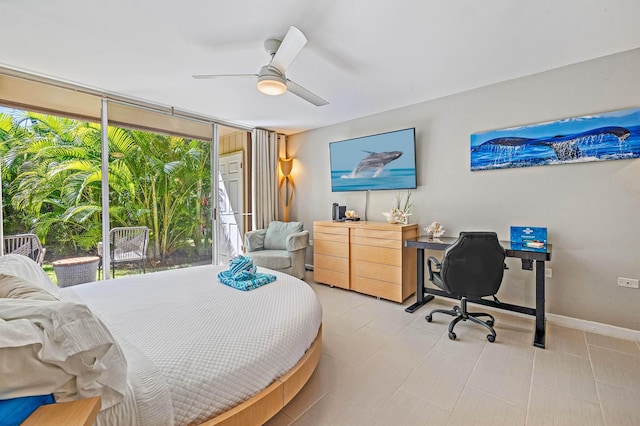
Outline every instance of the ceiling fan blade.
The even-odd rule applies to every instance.
[[[256,77],[259,75],[257,74],[216,74],[214,75],[192,75],[192,78],[197,79],[212,79],[220,77]]]
[[[288,79],[287,80],[287,90],[305,100],[311,103],[316,106],[323,106],[329,104],[327,101],[318,96],[294,82]]]
[[[281,73],[285,73],[286,70],[307,43],[307,39],[301,31],[294,26],[291,26],[288,31],[278,49],[272,59],[270,65],[278,69]]]

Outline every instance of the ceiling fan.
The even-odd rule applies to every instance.
[[[267,39],[264,43],[264,47],[267,53],[271,56],[271,60],[267,65],[263,66],[257,74],[232,74],[210,75],[193,75],[193,79],[208,79],[222,77],[257,77],[257,87],[259,91],[268,95],[280,95],[288,91],[311,103],[316,106],[328,105],[327,101],[294,82],[286,78],[285,72],[308,41],[303,33],[295,26],[291,26],[285,36],[283,40],[271,39]]]

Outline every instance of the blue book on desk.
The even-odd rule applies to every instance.
[[[542,249],[546,248],[547,240],[547,227],[541,227],[511,226],[510,238],[510,242],[520,245],[527,248],[538,249]]]

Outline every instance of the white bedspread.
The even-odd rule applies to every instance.
[[[216,276],[224,267],[202,266],[191,268],[161,272],[87,284],[61,289],[61,299],[82,300],[100,317],[119,341],[128,362],[130,387],[134,395],[136,407],[120,407],[121,416],[137,415],[139,421],[122,416],[120,424],[159,424],[160,419],[167,423],[184,424],[201,422],[225,411],[259,392],[295,365],[310,346],[317,334],[322,316],[321,306],[313,290],[303,282],[288,275],[260,268],[261,272],[275,273],[279,278],[274,282],[246,293],[220,284]],[[104,422],[114,424],[115,409]]]

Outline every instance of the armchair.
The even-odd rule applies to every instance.
[[[447,249],[441,262],[433,257],[429,257],[427,264],[430,281],[438,287],[455,297],[460,299],[460,306],[454,306],[452,310],[434,309],[424,318],[431,323],[433,313],[443,313],[455,317],[449,324],[449,339],[455,340],[454,326],[459,322],[469,320],[483,326],[489,330],[491,334],[487,335],[488,342],[494,342],[496,337],[493,327],[495,319],[491,314],[479,312],[467,312],[467,300],[476,300],[486,296],[495,296],[499,289],[502,281],[505,267],[505,251],[498,241],[497,234],[493,232],[461,232],[457,241]],[[477,317],[489,317],[488,321],[482,321]]]
[[[302,222],[286,222],[274,221],[269,224],[267,229],[250,231],[245,234],[245,255],[253,259],[254,265],[286,273],[301,279],[304,278],[305,266],[305,253],[309,240],[309,231],[303,229]]]

